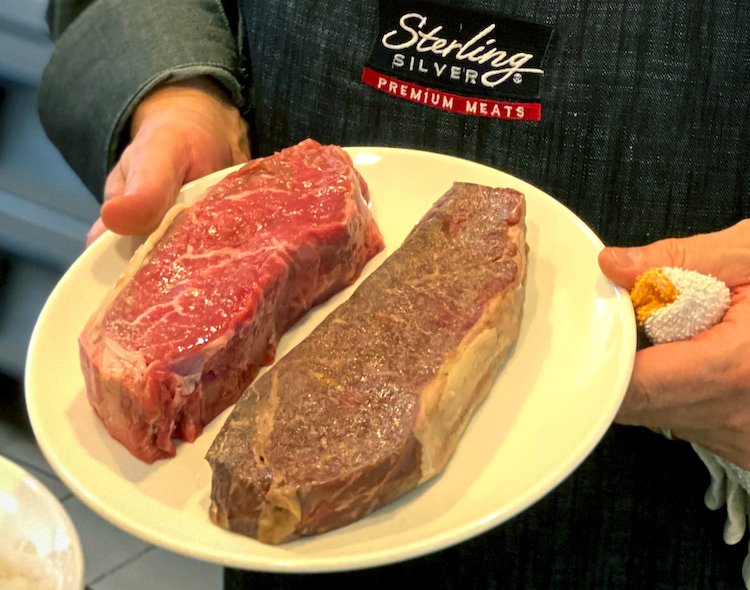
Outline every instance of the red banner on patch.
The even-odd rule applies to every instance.
[[[496,101],[487,99],[463,96],[449,93],[400,80],[365,67],[362,76],[362,82],[376,89],[393,96],[435,108],[461,114],[501,119],[537,121],[541,120],[541,103]]]

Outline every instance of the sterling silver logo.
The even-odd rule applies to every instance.
[[[378,25],[370,56],[363,69],[361,81],[365,84],[385,94],[436,109],[467,115],[519,121],[541,121],[541,85],[544,73],[543,67],[553,32],[552,26],[496,14],[422,0],[379,0]]]
[[[428,18],[416,11],[402,15],[399,21],[399,27],[388,31],[381,38],[382,46],[395,52],[410,49],[420,54],[424,54],[425,58],[409,57],[401,53],[394,53],[391,64],[392,69],[405,69],[431,74],[437,78],[448,78],[470,84],[480,84],[488,88],[494,88],[510,79],[516,84],[520,84],[527,73],[540,75],[544,73],[543,69],[524,66],[534,58],[533,54],[521,52],[511,53],[496,46],[498,41],[491,35],[497,26],[493,22],[466,40],[440,36],[444,27],[428,25]],[[428,56],[436,56],[443,59],[450,58],[456,63],[466,62],[467,66],[451,65],[438,61]],[[469,66],[484,66],[483,69]]]

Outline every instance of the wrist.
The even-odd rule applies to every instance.
[[[153,113],[180,106],[198,110],[217,108],[221,110],[237,110],[225,88],[213,78],[209,76],[199,76],[192,78],[166,81],[159,84],[149,91],[141,100],[133,112],[129,125],[130,137],[132,139],[148,117]]]

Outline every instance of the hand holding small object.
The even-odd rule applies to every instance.
[[[658,344],[638,351],[630,384],[616,420],[624,424],[638,424],[658,429],[669,428],[674,436],[697,444],[745,469],[750,469],[750,220],[744,220],[725,230],[686,238],[662,240],[639,248],[605,248],[600,255],[599,262],[605,275],[622,287],[632,290],[639,276],[650,268],[675,267],[713,276],[726,285],[730,293],[730,303],[720,322],[701,331],[688,339]]]

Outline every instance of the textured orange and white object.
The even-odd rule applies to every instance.
[[[657,344],[688,339],[720,322],[729,306],[731,297],[730,289],[721,281],[712,276],[689,270],[673,267],[660,267],[647,270],[638,277],[630,293],[636,313],[637,320],[652,343]]]

